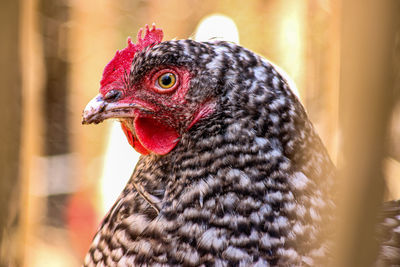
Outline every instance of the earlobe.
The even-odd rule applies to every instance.
[[[143,117],[139,116],[135,118],[134,123],[135,131],[138,139],[145,149],[159,155],[164,155],[170,152],[177,144],[179,140],[179,134],[174,128],[170,126],[160,122],[150,117]]]

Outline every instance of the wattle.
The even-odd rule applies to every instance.
[[[164,155],[170,152],[177,144],[179,140],[179,133],[172,127],[168,125],[150,117],[145,117],[139,116],[135,118],[134,123],[135,132],[138,139],[144,148],[156,154],[160,155]]]
[[[124,124],[125,123],[121,123],[121,126],[127,138],[130,145],[139,153],[143,155],[147,155],[151,152],[148,150],[147,150],[133,134]]]
[[[130,145],[138,152],[143,155],[147,155],[150,153],[152,153],[160,155],[164,155],[170,152],[177,144],[179,139],[179,135],[177,131],[172,127],[166,124],[160,122],[150,117],[145,117],[139,116],[134,119],[133,125],[135,130],[135,134],[123,123],[120,124],[127,138]]]

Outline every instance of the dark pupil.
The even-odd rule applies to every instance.
[[[163,77],[162,75],[161,82],[164,86],[167,86],[171,84],[172,82],[172,77],[171,79],[170,75],[164,75]]]

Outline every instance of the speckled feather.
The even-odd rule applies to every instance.
[[[400,266],[400,200],[395,201],[385,202],[383,205],[382,211],[380,218],[380,223],[377,228],[377,232],[378,242],[380,244],[376,266]]]
[[[335,169],[320,139],[314,130],[302,106],[284,79],[271,63],[243,47],[227,42],[196,42],[189,39],[163,42],[137,53],[134,57],[128,82],[134,84],[152,69],[166,65],[184,67],[191,73],[190,89],[185,97],[189,106],[195,106],[209,99],[216,100],[215,111],[206,118],[199,121],[186,132],[182,125],[179,143],[171,152],[163,156],[153,154],[141,157],[130,180],[118,199],[103,221],[85,259],[84,266],[250,266],[261,266],[318,265],[330,256],[327,240],[334,201],[333,190]],[[179,112],[179,106],[170,108]]]

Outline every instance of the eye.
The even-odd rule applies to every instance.
[[[161,88],[162,89],[169,89],[175,85],[176,81],[176,76],[172,73],[168,72],[161,75],[157,80],[157,86]]]

